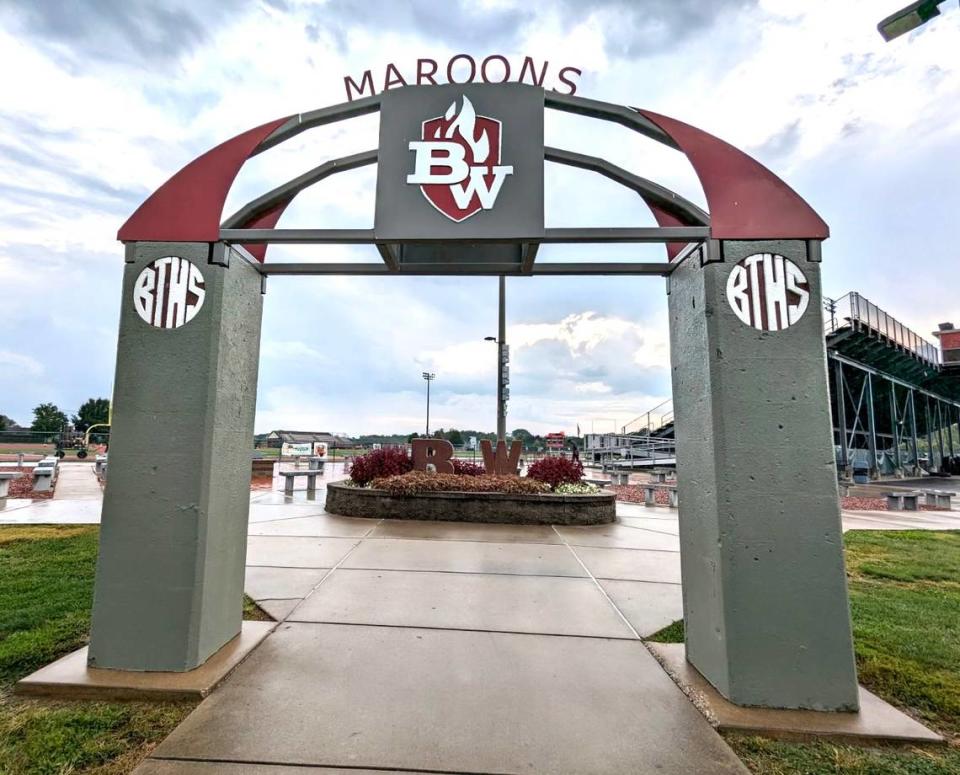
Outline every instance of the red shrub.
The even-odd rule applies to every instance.
[[[412,470],[413,463],[404,447],[391,447],[372,451],[356,458],[352,462],[349,471],[350,478],[358,485],[365,486],[375,478],[392,476],[406,473]]]
[[[473,476],[484,475],[486,471],[484,466],[456,458],[452,459],[452,462],[455,474],[462,475]]]
[[[530,465],[527,472],[527,477],[546,483],[553,489],[563,483],[577,483],[581,482],[584,472],[581,462],[561,457],[545,457]]]

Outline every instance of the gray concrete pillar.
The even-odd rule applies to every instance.
[[[104,499],[89,654],[90,666],[141,671],[186,671],[198,666],[240,632],[262,303],[260,274],[241,253],[216,243],[138,243],[128,246],[123,288],[109,458],[110,473]]]
[[[809,259],[804,241],[726,242],[705,246],[709,262],[702,265],[696,253],[685,260],[670,277],[669,313],[680,507],[680,531],[687,658],[725,697],[740,705],[831,710],[857,710],[858,694],[843,556],[822,321],[819,264]]]

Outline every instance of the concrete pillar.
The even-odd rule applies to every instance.
[[[262,303],[260,274],[244,255],[219,243],[141,243],[128,245],[124,277],[109,458],[110,473],[104,499],[89,654],[90,666],[141,671],[186,671],[198,666],[240,632]]]
[[[711,242],[705,264],[691,255],[671,274],[669,304],[687,659],[726,697],[740,705],[831,710],[857,710],[858,694],[843,556],[822,323],[819,263],[808,260],[805,241]],[[744,258],[765,253],[786,257],[804,274],[808,296],[805,312],[787,328],[774,331],[759,330],[740,318],[758,313],[740,307],[740,317],[728,296],[728,283],[749,283],[738,291],[740,302],[747,307],[763,299],[769,278],[736,267]]]

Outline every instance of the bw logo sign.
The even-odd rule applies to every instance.
[[[519,252],[509,245],[497,244],[482,248],[472,242],[538,241],[544,234],[544,147],[543,143],[544,91],[524,84],[453,84],[447,85],[390,89],[381,94],[376,203],[374,230],[376,241],[393,245],[400,264],[445,264],[483,260],[510,262],[519,261]]]
[[[501,165],[502,124],[498,120],[477,114],[469,98],[464,95],[458,111],[456,102],[451,103],[443,116],[423,121],[421,141],[410,141],[408,147],[414,154],[414,171],[405,178],[408,184],[417,185],[429,203],[450,220],[460,223],[480,211],[492,209],[506,178],[514,173],[513,165]]]
[[[200,270],[187,259],[171,256],[157,259],[143,269],[135,281],[133,298],[135,310],[143,320],[154,327],[168,329],[180,327],[194,318],[202,306],[205,294],[205,282]]]

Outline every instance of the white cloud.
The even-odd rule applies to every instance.
[[[10,351],[0,351],[0,366],[4,367],[8,372],[8,376],[23,376],[38,377],[44,374],[45,369],[42,363],[33,357]]]
[[[14,23],[16,6],[0,9],[0,96],[0,301],[6,334],[31,354],[6,353],[0,371],[30,379],[4,382],[5,414],[25,415],[40,401],[55,399],[74,407],[91,394],[110,394],[122,257],[115,230],[142,198],[200,152],[263,121],[344,101],[343,77],[397,62],[405,72],[419,55],[445,61],[453,53],[525,55],[584,68],[579,95],[645,107],[689,121],[756,154],[819,208],[824,201],[835,238],[825,247],[824,285],[852,283],[921,333],[938,320],[960,319],[955,286],[925,279],[944,276],[960,192],[946,176],[960,132],[960,16],[954,4],[916,33],[886,45],[876,31],[876,2],[761,0],[757,8],[710,15],[715,25],[665,48],[661,38],[617,24],[619,10],[568,3],[536,8],[536,19],[511,31],[512,50],[474,50],[467,29],[428,35],[411,26],[354,25],[339,47],[307,30],[322,6],[292,1],[288,13],[263,2],[226,15],[201,45],[160,67],[103,58],[28,35]],[[342,278],[271,278],[266,299],[258,428],[298,425],[338,431],[419,430],[424,411],[420,370],[436,370],[431,424],[493,427],[495,347],[482,339],[496,330],[493,281]],[[513,386],[509,425],[573,431],[576,424],[622,425],[666,396],[669,351],[662,290],[650,294],[651,280],[537,278],[512,284],[508,307]],[[698,181],[679,154],[617,126],[552,112],[547,119],[547,143],[609,159],[704,204]],[[307,132],[245,165],[226,211],[327,159],[376,147],[379,120],[372,116]],[[650,216],[635,196],[588,172],[550,169],[546,208],[550,226],[650,224]],[[371,167],[335,177],[301,195],[280,224],[284,226],[361,227],[372,225],[375,170]],[[299,248],[272,247],[271,260],[377,260],[374,250],[347,247]],[[601,249],[550,247],[541,256],[606,258]],[[511,0],[483,0],[487,13],[529,8]],[[648,256],[652,249],[626,245],[617,256]]]

